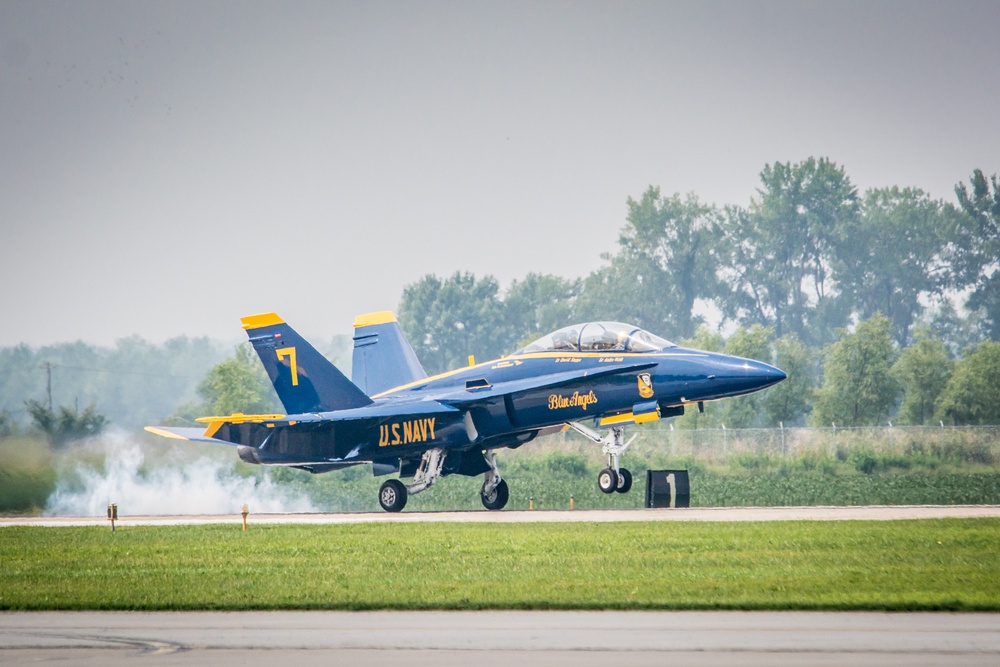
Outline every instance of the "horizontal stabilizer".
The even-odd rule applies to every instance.
[[[162,437],[179,440],[205,442],[232,445],[233,443],[227,441],[205,436],[205,428],[180,427],[146,426],[144,430],[151,433]]]

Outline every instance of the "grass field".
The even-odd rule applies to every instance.
[[[252,526],[245,534],[235,526],[125,527],[112,534],[107,528],[0,527],[0,609],[126,609],[130,610],[243,609],[859,609],[890,610],[1000,610],[1000,519],[846,522],[555,524],[393,524]]]

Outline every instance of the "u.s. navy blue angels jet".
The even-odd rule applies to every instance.
[[[758,391],[785,379],[785,373],[765,363],[727,355],[682,348],[637,327],[615,322],[593,322],[562,328],[505,357],[428,377],[390,311],[359,316],[356,320],[351,381],[273,312],[241,319],[287,414],[201,417],[207,428],[146,427],[153,433],[174,438],[236,445],[241,459],[250,463],[293,467],[319,473],[370,462],[375,475],[397,474],[411,483],[392,478],[382,484],[378,495],[381,506],[392,513],[403,509],[409,495],[420,493],[446,475],[484,476],[481,499],[487,509],[502,509],[508,501],[508,487],[497,469],[495,450],[519,447],[539,436],[572,428],[602,446],[609,465],[598,475],[598,486],[604,493],[627,492],[633,483],[630,471],[619,464],[620,457],[632,440],[624,441],[624,426],[683,414],[686,406]]]

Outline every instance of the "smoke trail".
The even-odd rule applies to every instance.
[[[273,483],[267,473],[260,479],[239,476],[234,470],[235,462],[203,457],[193,460],[159,460],[144,466],[145,458],[140,444],[128,434],[121,431],[113,431],[103,434],[97,446],[103,449],[104,471],[93,464],[81,461],[61,473],[56,488],[48,499],[45,511],[46,515],[66,515],[99,516],[104,514],[109,503],[116,503],[122,515],[225,514],[239,513],[242,504],[247,502],[252,512],[272,513],[318,511],[308,499]]]

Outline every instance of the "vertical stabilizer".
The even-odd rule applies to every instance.
[[[360,407],[371,404],[372,400],[275,313],[266,313],[242,318],[242,324],[267,373],[286,411],[290,414],[332,411]]]
[[[392,312],[383,311],[356,317],[355,324],[354,348],[352,367],[352,381],[368,395],[374,395],[398,386],[428,377],[410,346]]]

